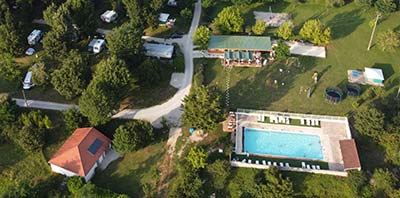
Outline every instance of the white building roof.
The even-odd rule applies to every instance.
[[[384,80],[384,76],[382,70],[380,69],[375,68],[371,68],[365,67],[365,74],[367,78],[371,79],[375,79]]]
[[[158,18],[160,22],[167,22],[168,18],[169,18],[170,14],[164,13],[160,13],[159,18]]]
[[[144,43],[145,53],[146,56],[150,56],[160,58],[172,58],[174,47],[173,45],[158,44],[150,43],[146,43],[148,42]]]

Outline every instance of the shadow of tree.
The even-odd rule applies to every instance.
[[[332,29],[332,37],[333,39],[337,39],[342,38],[352,33],[358,26],[362,24],[365,19],[361,17],[361,9],[356,9],[354,10],[340,13],[336,15],[330,20],[325,24]]]

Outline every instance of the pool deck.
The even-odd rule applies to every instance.
[[[248,154],[243,151],[243,127],[248,128],[262,129],[266,130],[277,131],[311,134],[320,136],[321,143],[323,156],[323,161],[328,162],[330,170],[340,171],[344,171],[344,163],[342,159],[342,154],[340,148],[339,140],[348,139],[352,139],[349,131],[347,119],[331,119],[323,118],[319,119],[321,123],[320,127],[300,126],[280,124],[275,124],[260,122],[258,122],[258,116],[254,114],[237,113],[237,126],[235,139],[236,141],[235,149],[237,154]],[[264,114],[263,114],[263,116],[269,116]]]

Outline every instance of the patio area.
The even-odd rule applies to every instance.
[[[282,25],[283,23],[287,21],[290,22],[290,15],[287,13],[282,13],[264,12],[260,12],[254,11],[255,19],[264,21],[266,24],[267,25],[271,27],[278,27]]]

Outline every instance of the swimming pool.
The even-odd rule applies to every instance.
[[[305,134],[285,132],[281,132],[262,130],[257,129],[245,128],[244,137],[244,151],[248,153],[258,154],[262,154],[280,156],[298,158],[304,158],[316,160],[323,160],[322,147],[321,148],[320,137],[317,135]]]

